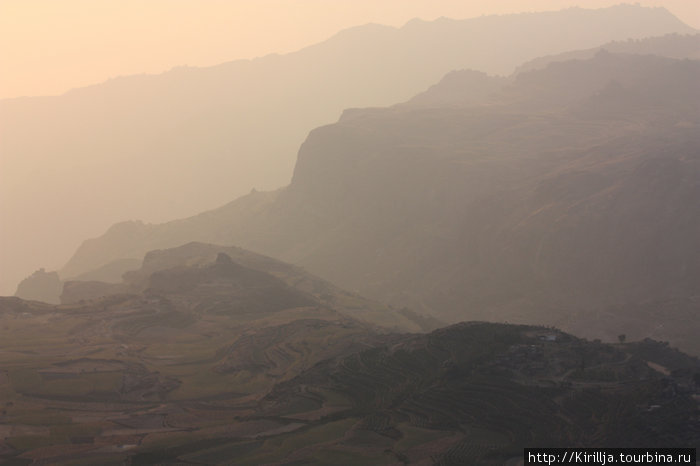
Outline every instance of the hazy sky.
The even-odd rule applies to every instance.
[[[555,10],[577,5],[592,8],[619,4],[619,0],[495,0],[484,1],[464,0],[0,0],[0,98],[28,95],[49,95],[62,93],[69,89],[96,83],[121,75],[162,72],[179,65],[208,66],[239,58],[251,58],[275,52],[280,53],[290,52],[325,39],[343,28],[370,22],[399,26],[416,17],[428,20],[443,16],[460,19],[483,15],[527,11]],[[638,2],[646,6],[664,6],[692,27],[700,28],[700,0],[645,0]]]

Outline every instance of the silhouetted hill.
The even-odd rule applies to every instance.
[[[585,50],[569,51],[555,55],[539,57],[521,65],[515,70],[515,74],[544,68],[551,63],[576,59],[583,60],[591,58],[602,49],[612,53],[636,54],[653,55],[678,59],[700,59],[700,34],[674,34],[657,37],[651,37],[640,39],[630,39],[623,41],[614,41],[595,48]]]
[[[543,55],[596,46],[611,41],[693,31],[663,8],[617,6],[598,10],[572,9],[556,12],[493,16],[462,20],[411,21],[400,29],[371,24],[346,30],[324,42],[287,55],[272,55],[257,59],[235,61],[208,68],[177,68],[163,74],[121,77],[59,96],[11,99],[0,102],[3,166],[0,190],[3,243],[0,258],[3,267],[3,283],[17,282],[34,269],[63,262],[78,244],[78,239],[94,235],[118,220],[136,218],[158,222],[189,215],[222,204],[255,188],[272,189],[289,183],[296,150],[310,129],[334,121],[343,108],[389,105],[407,99],[432,84],[450,70],[466,68],[507,75],[519,64]]]
[[[442,107],[471,105],[487,103],[509,83],[509,79],[496,76],[490,76],[485,73],[472,70],[461,70],[451,72],[444,76],[440,82],[432,86],[426,91],[415,96],[403,105],[423,107]]]
[[[129,224],[113,228],[102,239],[87,241],[65,268],[74,274],[157,244],[171,246],[184,238],[241,245],[301,265],[341,286],[399,306],[405,305],[452,321],[474,319],[553,324],[597,337],[626,333],[636,339],[652,334],[696,353],[698,331],[694,298],[700,294],[700,215],[695,201],[700,194],[700,107],[700,63],[649,56],[599,53],[593,59],[554,63],[544,69],[521,74],[487,105],[430,108],[409,106],[347,111],[338,123],[313,130],[301,148],[291,186],[271,194],[253,193],[217,210],[186,219],[159,225]],[[679,305],[652,310],[644,303],[673,302]],[[615,319],[601,320],[600,315],[618,308]]]
[[[35,272],[30,276],[23,280],[18,286],[15,296],[28,300],[41,301],[46,303],[57,304],[59,295],[61,291],[62,285],[57,272],[46,272],[43,268]]]
[[[619,109],[615,116],[600,108],[591,108],[590,118],[619,118],[640,116],[646,112],[658,112],[659,116],[675,118],[696,118],[699,111],[695,98],[700,95],[696,80],[699,60],[675,60],[663,57],[626,54],[612,54],[604,50],[599,50],[593,59],[554,62],[547,67],[546,72],[530,72],[517,75],[515,85],[504,90],[506,103],[519,109],[542,111],[576,107],[585,109],[593,102],[609,103],[614,99]]]
[[[301,268],[236,247],[226,247],[209,244],[192,242],[176,248],[150,251],[145,256],[139,269],[124,273],[122,283],[106,283],[98,281],[66,281],[60,298],[62,304],[72,305],[124,294],[166,296],[170,301],[179,302],[188,309],[209,312],[225,311],[257,316],[291,307],[325,306],[351,318],[399,331],[428,331],[440,326],[441,322],[404,309],[400,311],[341,289],[326,281],[312,275]]]

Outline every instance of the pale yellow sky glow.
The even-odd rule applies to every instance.
[[[449,0],[115,0],[0,0],[0,98],[60,94],[72,88],[98,83],[117,76],[144,73],[160,73],[176,66],[209,66],[236,59],[291,52],[325,39],[342,29],[370,22],[399,26],[416,17],[429,20],[442,16],[460,19],[483,15],[528,11],[555,10],[575,6],[593,8],[619,4],[619,0],[493,0],[487,1]],[[691,26],[700,29],[700,0],[649,0],[638,2],[645,6],[663,6]]]

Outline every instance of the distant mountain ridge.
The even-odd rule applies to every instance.
[[[390,105],[408,99],[453,69],[470,68],[490,73],[507,74],[523,62],[539,56],[601,45],[606,42],[666,34],[695,32],[664,9],[633,6],[617,6],[599,10],[570,9],[556,12],[493,16],[463,20],[411,21],[400,29],[370,24],[344,31],[326,41],[291,54],[236,61],[209,68],[178,68],[160,75],[124,77],[55,97],[23,98],[0,101],[1,148],[3,157],[0,187],[0,213],[3,239],[0,261],[3,265],[2,289],[9,294],[14,282],[40,267],[60,263],[78,246],[77,239],[94,235],[116,221],[134,217],[156,222],[186,216],[224,203],[255,188],[272,189],[289,183],[296,151],[309,129],[334,121],[344,108]]]
[[[555,61],[566,61],[574,59],[589,59],[602,49],[612,53],[641,54],[653,55],[679,59],[700,59],[700,34],[669,34],[664,36],[639,39],[629,39],[625,41],[614,41],[593,49],[570,51],[556,55],[540,57],[523,64],[516,69],[514,74],[540,69]]]
[[[184,238],[239,245],[296,263],[342,286],[395,305],[408,305],[446,320],[483,319],[554,324],[593,337],[613,338],[620,333],[665,339],[697,354],[697,319],[686,319],[695,311],[700,273],[700,219],[695,200],[700,196],[700,106],[700,62],[648,56],[599,53],[591,59],[549,64],[548,68],[521,74],[487,104],[439,107],[400,106],[346,112],[338,123],[313,130],[302,146],[290,187],[271,193],[252,193],[217,210],[162,225],[127,224],[116,226],[102,238],[86,242],[61,273],[74,274],[129,255],[128,251],[179,244]],[[596,317],[615,311],[614,328]],[[676,303],[653,310],[652,302]]]

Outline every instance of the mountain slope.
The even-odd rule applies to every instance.
[[[142,441],[164,435],[216,439],[240,416],[246,415],[273,385],[290,378],[326,358],[350,354],[378,341],[389,329],[366,322],[367,318],[377,314],[376,303],[342,292],[294,267],[254,254],[227,248],[279,275],[241,265],[213,245],[191,244],[174,251],[159,251],[146,258],[145,267],[130,275],[131,280],[103,296],[58,306],[12,298],[0,298],[0,401],[0,462],[26,464],[32,461],[69,465],[78,458],[91,464],[104,464],[117,460]],[[273,431],[283,425],[275,421],[238,425],[249,434]],[[409,319],[384,308],[379,320],[391,319],[390,327],[396,329]],[[216,258],[213,263],[207,259],[212,252]],[[329,302],[338,302],[338,308],[329,307]],[[94,288],[95,282],[82,285]]]
[[[237,317],[245,319],[292,307],[324,306],[350,318],[397,331],[426,331],[438,327],[442,322],[416,314],[408,309],[397,310],[344,290],[297,267],[238,247],[226,247],[202,243],[191,242],[180,247],[151,251],[146,254],[140,268],[124,272],[122,283],[107,283],[96,281],[69,281],[64,283],[60,298],[63,305],[83,304],[113,296],[146,294],[164,296],[173,302],[198,312],[243,312]]]
[[[459,20],[413,21],[401,28],[368,25],[344,31],[324,42],[295,53],[227,63],[209,68],[178,68],[160,75],[123,77],[56,97],[20,98],[0,101],[0,116],[2,164],[0,187],[2,293],[12,293],[13,283],[40,267],[51,267],[65,260],[81,238],[92,236],[116,221],[135,217],[158,222],[193,214],[248,192],[252,187],[271,189],[287,184],[293,169],[295,151],[310,129],[335,120],[343,108],[391,104],[408,99],[452,69],[469,68],[491,73],[507,74],[524,61],[543,55],[596,46],[608,41],[693,31],[665,10],[628,6],[619,6],[598,10],[571,9],[558,12],[498,16]]]
[[[679,59],[700,59],[700,34],[669,34],[664,36],[643,38],[644,39],[630,39],[623,41],[614,41],[592,49],[572,51],[568,51],[561,54],[540,57],[523,64],[516,69],[514,74],[545,68],[549,63],[580,59],[588,59],[592,57],[602,49],[612,53],[637,54],[653,55]]]
[[[468,323],[440,329],[428,335],[396,336],[362,352],[322,362],[289,381],[279,384],[261,401],[259,410],[247,419],[270,418],[303,425],[297,431],[258,441],[231,437],[214,446],[192,444],[180,451],[156,447],[135,457],[133,462],[182,461],[213,463],[235,453],[237,461],[248,464],[288,464],[298,462],[329,464],[386,464],[493,465],[516,464],[526,446],[536,445],[578,447],[696,445],[700,439],[697,404],[691,397],[697,389],[692,377],[700,368],[698,361],[651,341],[615,346],[579,340],[553,329],[479,323]],[[674,375],[665,377],[660,370]]]
[[[347,111],[337,124],[314,129],[301,147],[291,186],[271,194],[253,193],[221,208],[189,219],[158,225],[127,224],[113,229],[102,238],[85,243],[61,273],[76,273],[129,255],[129,251],[180,241],[182,237],[240,245],[302,265],[344,287],[395,305],[412,307],[450,321],[481,319],[554,324],[600,338],[626,333],[636,338],[652,335],[698,353],[696,319],[686,319],[696,308],[700,270],[700,212],[695,207],[700,190],[700,107],[700,63],[647,56],[599,53],[593,59],[554,63],[542,70],[521,74],[487,104],[443,107],[400,107]],[[653,302],[677,303],[663,312],[649,312]],[[597,317],[615,311],[614,327]],[[129,236],[119,235],[119,229],[129,229]]]
[[[327,464],[499,464],[522,457],[522,447],[535,445],[579,447],[608,446],[688,447],[700,441],[697,406],[699,361],[652,340],[613,345],[581,340],[551,328],[466,322],[426,334],[394,334],[339,313],[269,274],[237,264],[229,256],[217,252],[217,260],[151,272],[142,293],[114,295],[75,305],[54,306],[12,298],[0,298],[0,365],[1,429],[0,460],[12,464],[157,464],[196,463],[287,464],[300,461]],[[158,252],[155,262],[178,262],[212,246],[190,245],[184,249]],[[280,290],[288,293],[270,308],[269,295],[281,297]],[[178,279],[160,283],[163,272]],[[245,300],[245,307],[236,306],[235,299]],[[265,288],[265,295],[250,293]]]

